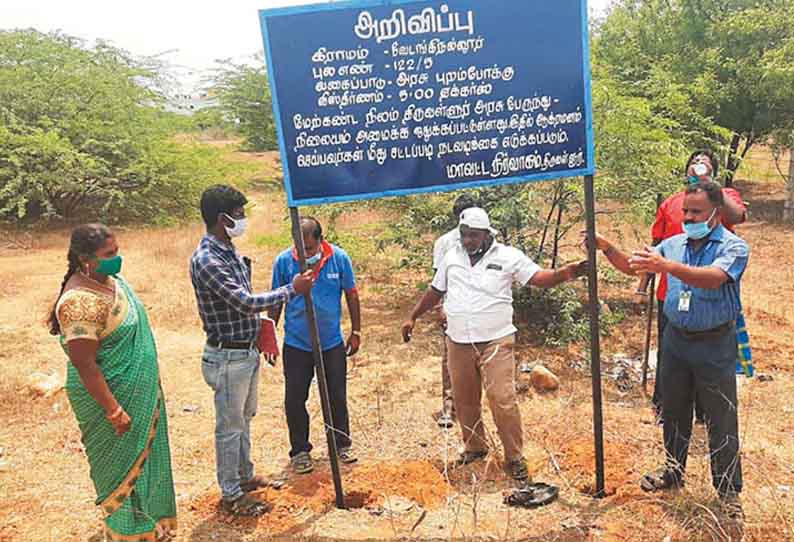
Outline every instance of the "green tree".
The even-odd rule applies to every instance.
[[[729,185],[742,159],[755,143],[765,141],[775,130],[790,123],[794,115],[794,72],[790,68],[794,59],[794,2],[790,0],[619,0],[596,32],[594,54],[624,86],[628,94],[649,99],[653,105],[653,111],[675,120],[691,145],[719,142],[721,134],[710,126],[710,122],[729,131],[730,142],[724,171]]]
[[[178,144],[172,137],[180,125],[175,116],[163,111],[159,74],[125,52],[102,42],[91,48],[78,39],[57,33],[45,34],[34,31],[0,31],[0,219],[28,222],[43,219],[157,220],[165,217],[184,216],[193,212],[195,205],[184,205],[185,198],[195,198],[198,190],[210,181],[207,177],[222,170],[220,159],[189,145]],[[201,172],[194,166],[199,163],[207,168]]]
[[[655,214],[655,194],[667,195],[681,188],[682,169],[691,140],[688,133],[674,117],[657,110],[657,105],[647,98],[628,94],[626,85],[612,78],[603,67],[594,66],[593,99],[597,173],[595,186],[598,198],[618,201],[629,205],[635,216],[648,222]],[[717,128],[709,127],[715,133]]]
[[[213,89],[216,93],[220,102],[220,107],[226,117],[236,123],[238,132],[244,137],[244,147],[250,150],[261,151],[278,149],[275,124],[272,107],[270,89],[265,68],[261,65],[256,67],[245,64],[236,64],[228,60],[218,62],[219,66],[213,78]]]

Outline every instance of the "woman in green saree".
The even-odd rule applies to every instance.
[[[99,224],[88,224],[76,228],[72,233],[68,257],[69,267],[50,318],[51,334],[60,336],[61,343],[69,358],[66,383],[67,395],[78,422],[97,495],[96,503],[105,515],[105,529],[110,540],[131,541],[152,541],[174,535],[176,528],[176,510],[164,400],[160,383],[156,346],[144,307],[125,280],[119,276],[121,261],[115,237],[107,227]]]

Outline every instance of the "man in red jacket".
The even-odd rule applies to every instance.
[[[683,221],[684,217],[683,206],[685,189],[668,197],[659,207],[652,229],[653,244],[657,245],[667,238],[683,233]],[[692,152],[686,164],[687,185],[714,179],[718,175],[719,161],[711,150],[705,149]],[[722,224],[733,233],[735,225],[743,223],[746,218],[747,208],[738,191],[732,188],[723,188],[724,206],[721,213]],[[661,274],[656,294],[658,305],[658,337],[662,337],[667,320],[663,312],[663,305],[667,289],[667,279],[665,274]],[[657,358],[656,376],[652,400],[657,417],[661,414],[662,395],[661,384],[659,376],[662,356],[660,343]],[[638,294],[644,294],[649,280],[649,276],[643,276],[638,287]],[[696,406],[698,420],[702,421],[702,416]]]

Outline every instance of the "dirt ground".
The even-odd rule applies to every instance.
[[[199,371],[203,339],[186,265],[203,229],[199,223],[175,229],[118,229],[126,276],[146,304],[156,335],[168,408],[180,527],[177,540],[184,541],[455,539],[563,541],[631,541],[794,540],[794,402],[790,399],[794,384],[794,231],[775,220],[784,184],[742,182],[739,187],[751,204],[751,220],[738,231],[752,246],[751,264],[743,282],[743,296],[757,369],[772,380],[740,379],[740,416],[745,482],[744,503],[747,518],[742,536],[723,517],[710,484],[704,429],[697,427],[685,491],[651,496],[639,490],[638,479],[662,460],[661,433],[636,381],[621,387],[611,377],[615,354],[640,357],[644,338],[645,315],[631,309],[632,285],[601,283],[601,295],[606,304],[628,310],[629,316],[602,341],[607,498],[596,500],[587,495],[594,483],[590,381],[585,344],[556,349],[525,345],[519,348],[519,360],[544,363],[563,378],[560,390],[546,395],[527,390],[520,395],[527,457],[534,479],[560,486],[560,500],[536,511],[503,506],[501,493],[509,487],[496,453],[488,461],[455,470],[447,465],[460,449],[459,429],[439,430],[431,416],[440,406],[440,339],[432,322],[421,322],[410,344],[401,343],[398,327],[419,294],[416,283],[427,278],[373,261],[359,277],[364,323],[363,348],[349,365],[349,403],[353,436],[360,461],[341,472],[350,510],[336,510],[316,389],[311,396],[312,433],[318,467],[310,476],[289,475],[281,366],[263,368],[259,394],[259,411],[253,423],[254,457],[259,473],[287,482],[282,489],[260,491],[272,510],[260,519],[239,521],[218,510],[219,493],[215,482],[212,396]],[[0,248],[0,541],[100,541],[104,539],[77,427],[63,390],[50,397],[36,397],[28,387],[31,373],[65,375],[66,358],[43,324],[66,267],[67,231],[9,235]],[[266,289],[276,248],[255,243],[257,235],[286,231],[284,205],[279,193],[257,191],[249,232],[239,247],[254,258],[254,287]],[[360,223],[383,219],[369,211],[342,216],[339,227],[353,231]],[[628,231],[632,227],[601,222],[602,232]],[[490,435],[496,436],[489,414],[485,416]]]

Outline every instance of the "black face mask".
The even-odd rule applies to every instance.
[[[473,256],[480,256],[484,254],[491,246],[493,241],[493,237],[488,236],[481,245],[475,252],[470,255]]]

